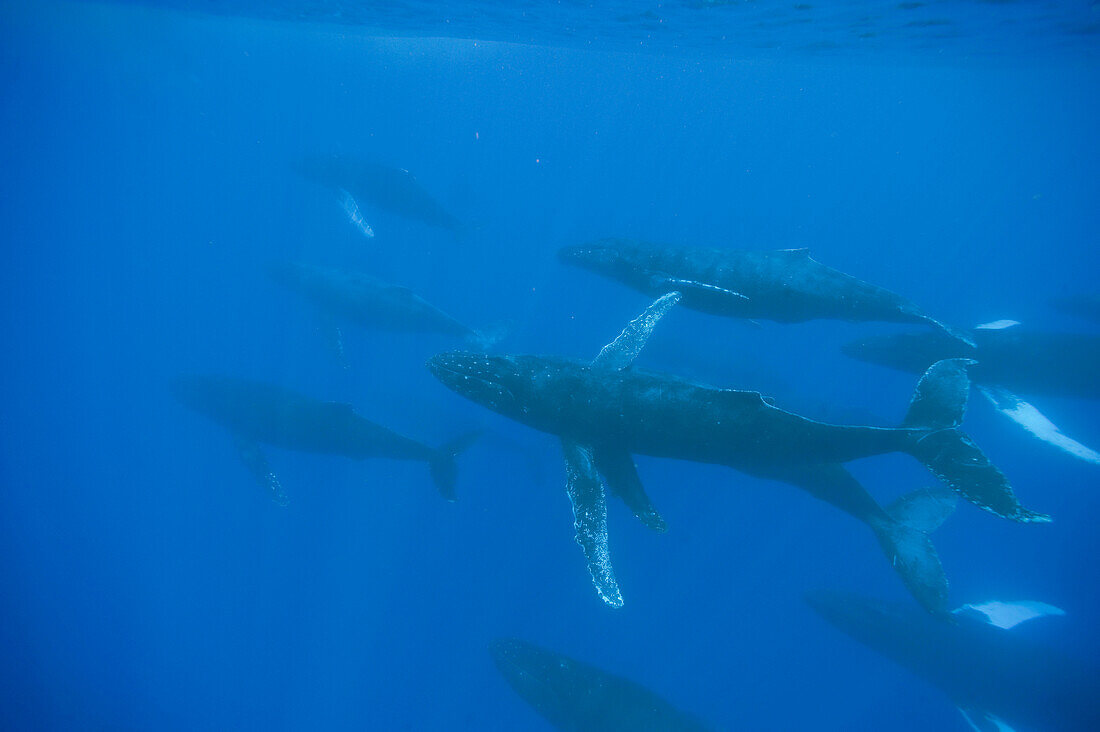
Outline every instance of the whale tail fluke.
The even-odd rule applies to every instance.
[[[933,364],[923,375],[912,398],[908,412],[902,426],[910,430],[914,437],[906,449],[944,483],[972,503],[999,516],[1022,522],[1047,522],[1049,517],[1024,508],[1014,494],[1006,478],[969,437],[959,429],[965,410],[970,384],[967,367],[977,362],[969,359],[946,359]]]
[[[448,501],[456,501],[455,487],[457,475],[456,457],[473,444],[482,435],[481,431],[474,431],[463,434],[440,447],[429,465],[431,476],[440,494]]]
[[[946,613],[947,580],[930,535],[954,510],[956,500],[953,494],[947,491],[927,488],[905,495],[885,509],[893,520],[872,525],[884,551],[909,591],[925,609],[934,614]]]
[[[922,376],[911,399],[910,405],[902,426],[912,428],[924,428],[934,430],[955,428],[961,424],[966,408],[970,385],[967,367],[978,362],[970,359],[955,358],[937,361]]]

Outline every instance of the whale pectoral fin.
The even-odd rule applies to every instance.
[[[326,343],[337,359],[343,369],[348,370],[350,366],[347,360],[343,342],[342,332],[336,321],[330,316],[322,314],[320,318],[318,327]]]
[[[1016,732],[1014,728],[998,717],[987,711],[973,707],[957,705],[958,710],[970,727],[977,732]]]
[[[583,550],[594,585],[601,599],[612,607],[622,607],[623,601],[614,573],[609,553],[606,500],[601,480],[594,466],[590,449],[563,439],[562,444],[567,474],[567,492],[573,508],[576,540]]]
[[[640,315],[629,323],[615,340],[604,347],[592,362],[592,366],[614,370],[627,369],[642,350],[656,325],[669,309],[681,299],[680,292],[669,292],[655,301]]]
[[[744,294],[714,285],[697,281],[681,279],[663,275],[653,275],[650,280],[651,287],[655,290],[690,292],[695,294],[708,296],[721,299],[744,301],[750,300]]]
[[[1020,624],[1036,618],[1054,616],[1063,616],[1067,613],[1062,609],[1044,602],[1024,600],[1008,601],[991,600],[985,602],[964,604],[951,612],[959,616],[963,614],[973,616],[990,625],[1008,630]]]
[[[256,442],[240,437],[236,437],[235,442],[239,458],[260,485],[268,490],[273,501],[279,505],[283,506],[287,505],[288,500],[275,473],[272,471],[262,450]]]
[[[592,452],[596,468],[606,481],[607,486],[614,495],[622,500],[637,518],[648,527],[659,532],[667,532],[667,524],[658,512],[647,495],[641,482],[631,455],[624,450],[597,448]]]
[[[348,217],[350,223],[366,238],[374,238],[374,231],[364,218],[359,206],[353,195],[343,188],[339,188],[339,193],[340,203]]]
[[[1019,321],[1008,319],[1002,319],[985,323],[974,326],[974,330],[1002,330],[1022,325]]]
[[[1039,439],[1050,444],[1079,459],[1095,464],[1100,464],[1100,453],[1067,436],[1052,422],[1035,407],[1007,390],[994,387],[980,387],[980,391],[997,410]]]

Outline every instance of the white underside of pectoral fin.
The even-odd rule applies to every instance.
[[[346,190],[340,187],[340,203],[348,217],[349,221],[356,229],[360,233],[367,238],[373,238],[375,235],[372,228],[365,219],[355,198]]]
[[[968,614],[978,616],[982,621],[994,626],[1007,630],[1029,620],[1041,617],[1065,615],[1065,610],[1041,601],[1027,600],[1008,601],[992,600],[979,603],[968,603],[952,611],[955,614]]]
[[[1021,324],[1019,321],[1008,319],[1002,319],[975,326],[974,330],[1002,330],[1017,326]]]
[[[572,504],[577,542],[582,548],[593,583],[601,599],[610,606],[617,608],[623,606],[623,599],[616,580],[610,557],[607,521],[607,507],[603,484],[594,466],[591,449],[563,439],[562,444],[567,474],[567,493]]]
[[[654,302],[640,315],[629,323],[615,340],[604,347],[592,362],[593,366],[615,370],[622,370],[632,363],[644,347],[655,326],[660,320],[681,298],[680,292],[669,292]]]
[[[978,732],[1016,732],[1016,730],[1003,720],[996,716],[983,710],[969,709],[959,706],[958,708],[964,719],[972,729]]]
[[[1100,453],[1067,436],[1052,422],[1035,407],[1007,390],[993,387],[979,387],[982,393],[997,410],[1021,426],[1036,437],[1078,458],[1094,464],[1100,464]]]

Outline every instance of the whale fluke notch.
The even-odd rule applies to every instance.
[[[649,305],[643,313],[631,321],[615,339],[604,347],[592,362],[593,366],[615,370],[625,369],[633,362],[644,347],[657,323],[682,297],[680,292],[674,291],[664,295]]]
[[[958,428],[963,418],[970,386],[967,368],[977,362],[971,359],[955,358],[938,361],[928,368],[920,380],[912,398],[902,427],[924,432],[909,446],[908,451],[944,483],[972,503],[999,516],[1022,522],[1050,522],[1050,517],[1024,508],[1015,495],[1007,479],[969,437]]]
[[[609,549],[606,500],[602,482],[594,467],[591,450],[563,438],[562,445],[567,475],[567,492],[573,509],[577,543],[582,547],[593,583],[601,599],[612,608],[620,608],[623,604],[623,600],[612,566]]]

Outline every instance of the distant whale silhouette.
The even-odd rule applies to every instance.
[[[1100,729],[1100,706],[1097,702],[1100,680],[1097,668],[1023,640],[1008,630],[984,624],[963,612],[944,619],[844,592],[818,591],[807,594],[806,601],[824,619],[848,635],[942,689],[962,713],[971,727],[979,732],[1010,732],[1015,729],[1062,731]]]
[[[182,404],[224,427],[233,435],[242,461],[261,485],[270,491],[274,501],[285,505],[286,497],[276,476],[269,466],[259,444],[291,450],[342,456],[353,459],[384,458],[427,462],[438,491],[449,500],[454,500],[455,456],[471,443],[475,435],[466,435],[440,448],[432,448],[372,422],[357,414],[350,404],[317,400],[280,386],[230,377],[193,375],[176,378],[171,389]]]
[[[918,373],[935,361],[947,358],[972,358],[978,362],[969,369],[972,380],[979,385],[984,396],[1001,412],[1037,437],[1083,460],[1100,465],[1100,454],[1065,435],[1037,409],[1017,394],[1094,399],[1100,399],[1100,336],[1032,331],[1013,321],[1000,321],[979,326],[970,333],[974,347],[937,333],[907,333],[876,336],[851,342],[842,346],[843,352],[852,358],[904,371]]]
[[[335,338],[338,349],[342,351],[338,320],[348,321],[366,329],[401,332],[433,333],[462,338],[478,347],[487,348],[499,337],[499,333],[483,333],[470,328],[428,302],[408,288],[388,283],[357,271],[287,262],[270,263],[266,271],[277,282],[298,293],[318,308],[331,338]]]
[[[1055,299],[1051,302],[1057,309],[1088,321],[1094,324],[1100,324],[1100,295],[1094,294],[1078,294]]]
[[[387,212],[434,227],[454,232],[460,231],[464,225],[426,191],[408,170],[390,167],[358,158],[332,155],[310,157],[299,161],[296,166],[297,171],[308,180],[330,188],[335,192],[354,223],[360,228],[364,226],[358,206],[367,206],[374,210]]]
[[[429,368],[446,386],[476,403],[562,440],[578,542],[584,551],[598,594],[613,607],[622,603],[608,548],[605,499],[601,479],[649,527],[662,531],[665,524],[646,495],[631,457],[632,453],[725,465],[757,477],[792,483],[869,525],[910,592],[931,612],[941,611],[946,598],[946,580],[928,535],[951,510],[954,501],[925,490],[904,497],[887,509],[882,508],[842,465],[858,458],[898,451],[912,455],[966,499],[998,515],[1022,522],[1049,520],[1021,506],[1004,476],[959,428],[969,387],[965,361],[945,360],[930,367],[920,381],[902,428],[828,425],[779,409],[757,392],[718,389],[631,366],[658,320],[680,296],[673,292],[654,303],[590,363],[553,357],[444,353],[430,359]]]
[[[703,732],[710,729],[699,720],[673,706],[651,691],[633,682],[590,665],[517,639],[499,639],[490,644],[490,652],[499,671],[515,692],[557,729],[572,732]]]
[[[812,259],[808,249],[769,251],[748,251],[670,246],[624,239],[605,239],[559,250],[559,259],[618,281],[653,298],[674,290],[682,293],[685,307],[720,316],[794,323],[817,319],[833,319],[857,322],[874,321],[929,324],[967,342],[968,336],[923,313],[917,306],[894,293],[831,268]]]

